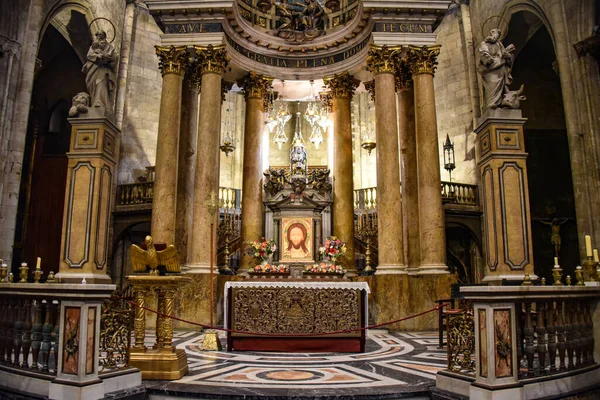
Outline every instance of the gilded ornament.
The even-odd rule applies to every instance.
[[[223,103],[226,99],[226,95],[232,88],[234,83],[233,82],[225,81],[223,78],[221,81],[221,103]]]
[[[157,56],[159,57],[159,66],[162,76],[169,74],[173,74],[182,75],[187,67],[189,58],[187,51],[185,46],[174,46],[155,46]]]
[[[145,241],[147,251],[134,244],[130,247],[131,260],[134,273],[135,272],[146,272],[147,266],[150,267],[150,275],[158,275],[158,266],[165,266],[167,272],[173,273],[177,273],[181,272],[176,248],[172,245],[167,246],[165,250],[158,251],[155,249],[153,240],[151,236],[146,236]]]
[[[366,90],[370,93],[371,99],[373,101],[375,101],[375,82],[373,79],[372,81],[364,82],[364,86]]]
[[[188,82],[191,89],[197,90],[201,90],[201,84],[202,80],[199,61],[195,60],[192,60],[186,69],[185,74],[185,78]]]
[[[466,311],[457,315],[448,317],[448,341],[447,345],[448,349],[448,370],[455,372],[465,372],[474,374],[475,370],[475,336],[474,317],[471,311]]]
[[[319,97],[321,101],[321,105],[324,110],[328,113],[330,113],[333,111],[332,104],[332,96],[331,92],[319,92]]]
[[[102,306],[101,317],[99,366],[101,372],[107,369],[113,369],[124,368],[129,365],[129,350],[131,343],[131,332],[133,316],[133,311],[126,301],[121,298],[126,297],[125,293],[116,292],[110,299],[106,300]]]
[[[246,100],[253,98],[263,99],[264,97],[268,96],[270,91],[273,78],[267,77],[264,76],[251,71],[243,78],[238,81],[238,86],[242,87],[242,91],[244,95]]]
[[[409,89],[413,87],[412,74],[410,65],[407,60],[400,60],[396,65],[395,79],[396,91],[404,90],[405,89]]]
[[[438,45],[434,46],[422,46],[422,47],[410,45],[408,52],[408,61],[413,75],[422,74],[424,73],[433,75],[438,64],[437,60],[438,54],[439,56],[441,46]]]
[[[382,73],[394,73],[402,51],[401,46],[388,47],[387,45],[382,46],[372,45],[370,50],[369,50],[366,62],[367,62],[367,70],[376,75]]]
[[[324,78],[324,83],[329,89],[333,98],[350,98],[353,96],[355,89],[359,86],[360,82],[347,72],[331,77]]]
[[[197,46],[194,47],[196,51],[198,61],[200,65],[200,70],[202,74],[209,73],[215,73],[220,74],[224,73],[229,63],[229,58],[227,57],[224,45],[215,46],[209,45],[207,47]]]

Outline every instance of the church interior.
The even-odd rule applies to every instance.
[[[600,0],[2,0],[0,12],[0,399],[423,399],[597,399],[600,395],[600,196]]]

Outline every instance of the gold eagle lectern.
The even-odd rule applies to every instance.
[[[148,266],[151,268],[150,275],[158,275],[158,266],[165,266],[167,272],[174,273],[180,273],[180,268],[177,251],[174,245],[169,245],[163,250],[156,250],[152,236],[146,236],[145,243],[147,250],[145,250],[134,244],[131,245],[130,253],[133,271],[136,273],[145,272]]]

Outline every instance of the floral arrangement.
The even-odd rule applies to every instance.
[[[332,261],[335,263],[338,258],[344,256],[347,250],[345,242],[343,242],[334,236],[330,236],[325,242],[323,246],[319,248],[319,251],[323,260],[327,260]]]
[[[251,241],[246,242],[247,246],[245,252],[248,255],[264,261],[271,255],[277,251],[277,247],[275,242],[273,239],[269,239],[268,241],[263,238],[263,242]]]
[[[305,272],[314,273],[322,273],[339,274],[343,274],[344,272],[341,266],[329,263],[321,262],[320,264],[308,265],[305,268]]]
[[[257,265],[250,271],[253,273],[289,273],[289,267],[286,265],[276,265],[267,264],[263,265]]]

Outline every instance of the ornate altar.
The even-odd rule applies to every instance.
[[[241,351],[335,352],[365,352],[365,327],[368,319],[367,298],[369,291],[368,283],[362,282],[313,282],[307,281],[285,282],[227,282],[225,286],[225,319],[226,328],[231,329],[227,334],[227,349]],[[334,334],[321,335],[330,332]]]
[[[294,142],[290,152],[290,169],[278,168],[272,168],[265,172],[265,181],[264,188],[265,192],[264,203],[273,213],[274,222],[279,248],[279,261],[290,266],[295,277],[294,269],[298,267],[300,272],[304,265],[315,263],[318,247],[322,242],[322,221],[321,216],[324,209],[332,203],[332,186],[330,181],[328,169],[314,169],[309,172],[306,152],[300,134]]]

